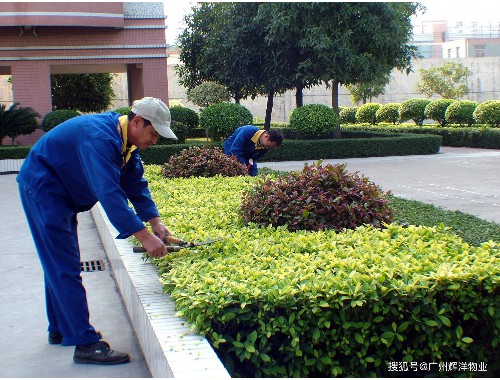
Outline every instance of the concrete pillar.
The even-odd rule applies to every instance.
[[[13,101],[19,103],[23,107],[31,107],[43,117],[48,113],[52,111],[51,84],[50,71],[50,66],[39,61],[24,61],[12,66],[11,73],[12,75]]]
[[[144,88],[143,69],[142,64],[127,64],[127,73],[128,93],[129,105],[132,105],[133,101],[140,99],[144,97]]]
[[[144,95],[158,98],[168,105],[168,87],[167,64],[166,59],[151,59],[143,62]]]

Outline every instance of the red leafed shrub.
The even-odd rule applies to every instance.
[[[172,156],[168,162],[163,165],[162,170],[163,176],[168,178],[185,177],[213,177],[217,175],[227,176],[227,177],[248,175],[246,166],[242,164],[233,156],[226,156],[220,148],[214,147],[189,147],[191,148],[182,150],[179,154]]]
[[[382,222],[391,223],[393,210],[389,203],[388,196],[390,192],[383,193],[381,189],[366,178],[355,173],[347,173],[344,165],[329,165],[323,166],[314,164],[306,167],[300,172],[293,172],[289,175],[273,179],[263,179],[255,186],[244,193],[241,208],[242,217],[247,223],[252,222],[262,226],[287,226],[289,231],[333,229],[340,232],[343,228],[353,229],[364,224],[369,224],[379,227]]]

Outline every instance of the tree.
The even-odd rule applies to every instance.
[[[382,77],[374,79],[373,81],[362,83],[349,84],[345,86],[350,94],[352,104],[357,106],[360,101],[364,104],[366,104],[367,100],[372,101],[372,98],[384,94],[384,90],[386,85],[390,82],[390,75],[385,73]]]
[[[204,108],[217,103],[226,102],[230,100],[231,96],[227,88],[220,84],[213,82],[203,82],[187,92],[187,99],[197,106]]]
[[[466,82],[467,77],[473,74],[471,70],[459,62],[446,62],[443,66],[435,67],[428,69],[418,69],[422,80],[416,84],[416,91],[430,97],[434,95],[438,95],[446,99],[457,99],[469,93],[469,89]]]
[[[324,83],[332,87],[332,107],[338,115],[338,85],[369,82],[388,74],[395,68],[409,70],[411,60],[417,49],[409,43],[412,31],[410,19],[417,9],[417,3],[346,3],[342,2],[288,3],[271,2],[265,3],[237,2],[233,3],[203,3],[193,9],[193,13],[186,18],[186,29],[179,39],[181,43],[181,59],[185,65],[177,69],[183,85],[192,88],[203,81],[213,81],[227,86],[235,100],[259,94],[266,95],[268,99],[266,111],[265,128],[269,127],[274,95],[293,88],[297,88],[296,105],[302,104],[302,89],[315,84]]]
[[[93,74],[56,74],[52,75],[52,92],[53,110],[67,109],[76,110],[82,112],[101,112],[107,110],[116,96],[112,87],[113,75],[108,73],[97,73]]]
[[[41,116],[30,107],[20,107],[20,104],[16,102],[7,109],[6,104],[0,104],[0,144],[5,137],[10,137],[13,141],[17,136],[31,134],[38,127],[36,118]]]

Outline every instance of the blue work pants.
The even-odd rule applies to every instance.
[[[47,207],[43,204],[53,204],[57,196],[49,193],[35,197],[34,191],[21,183],[19,187],[21,200],[44,273],[46,305],[46,310],[49,324],[48,332],[60,332],[63,336],[62,345],[68,346],[75,345],[86,345],[98,342],[99,338],[95,330],[90,324],[86,291],[82,283],[80,253],[78,242],[76,212],[66,205],[64,199],[58,198],[60,207]],[[44,198],[49,201],[43,203]]]

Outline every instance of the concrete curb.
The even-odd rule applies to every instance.
[[[152,376],[162,378],[171,377],[208,378],[227,379],[231,377],[208,342],[203,336],[196,334],[187,326],[185,321],[175,315],[175,305],[168,295],[163,294],[162,287],[156,269],[149,263],[144,262],[141,254],[134,254],[130,243],[126,240],[120,240],[113,238],[119,234],[110,222],[99,203],[91,211],[94,219],[119,288]]]

